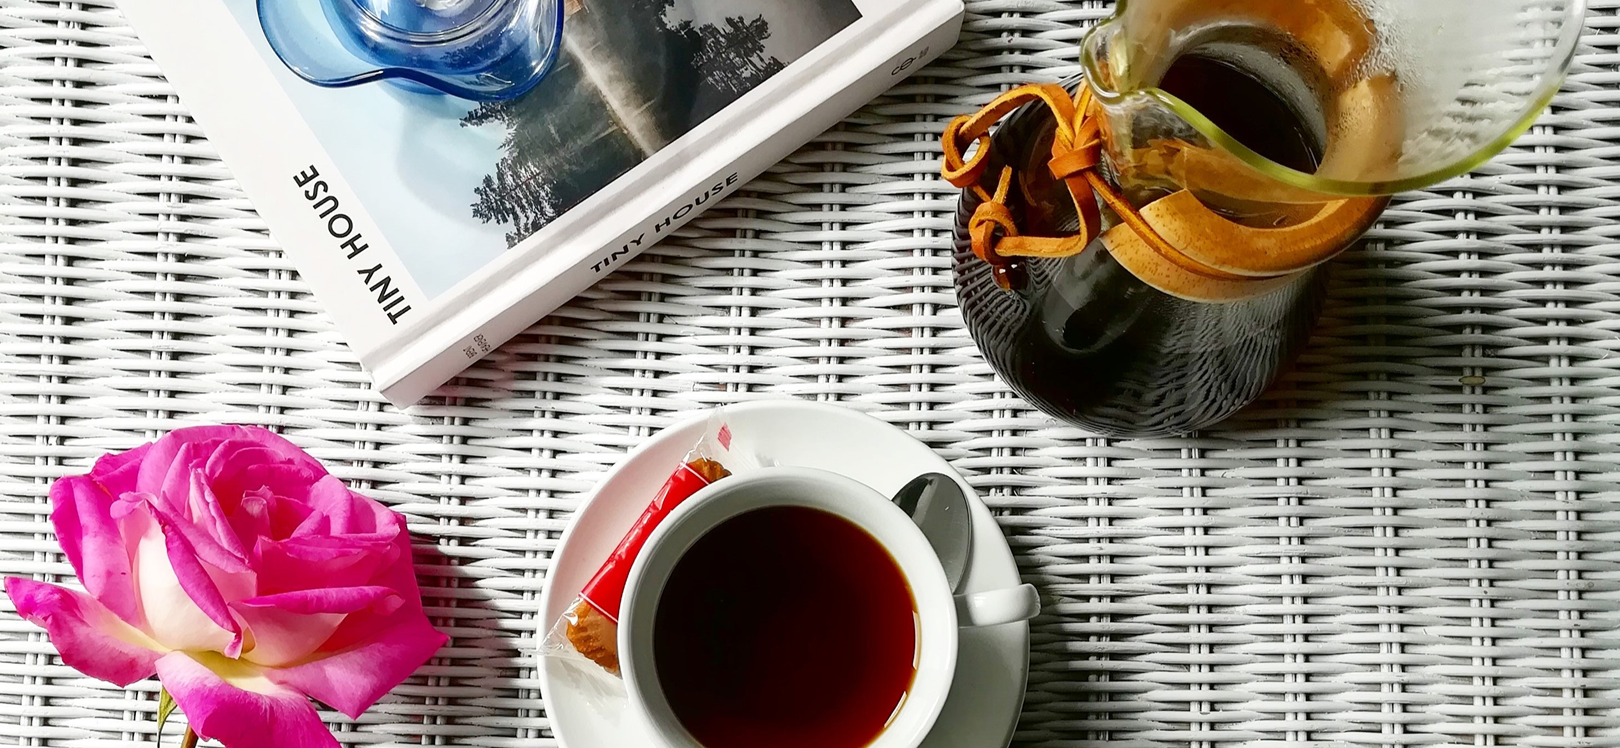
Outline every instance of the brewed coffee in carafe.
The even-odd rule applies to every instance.
[[[957,214],[955,267],[960,306],[974,339],[997,372],[1034,406],[1093,432],[1121,437],[1187,433],[1217,423],[1256,399],[1305,345],[1324,299],[1330,259],[1355,242],[1377,220],[1391,193],[1440,181],[1477,166],[1524,130],[1555,93],[1572,52],[1583,9],[1577,0],[1426,0],[1422,3],[1363,0],[1130,0],[1089,34],[1082,48],[1086,75],[1066,85],[1022,86],[950,126],[945,136],[947,178],[965,190]]]

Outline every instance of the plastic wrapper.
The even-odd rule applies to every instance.
[[[717,410],[709,419],[702,437],[670,475],[635,523],[601,567],[550,629],[541,646],[542,656],[561,658],[613,676],[619,676],[617,627],[619,609],[631,568],[649,536],[675,508],[707,485],[741,471],[747,471],[759,466],[759,460],[748,450],[734,442],[723,411]]]

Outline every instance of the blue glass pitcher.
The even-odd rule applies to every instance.
[[[388,79],[406,81],[469,100],[488,101],[514,98],[532,89],[551,68],[560,46],[563,16],[562,0],[257,0],[260,23],[273,50],[290,69],[308,82],[327,87],[344,87]]]

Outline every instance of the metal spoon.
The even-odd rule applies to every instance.
[[[894,496],[894,502],[907,513],[922,531],[939,558],[952,591],[956,591],[965,575],[971,554],[972,526],[967,500],[960,487],[951,477],[938,473],[928,473],[913,479]]]

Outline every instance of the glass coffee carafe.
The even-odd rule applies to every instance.
[[[1148,436],[1191,432],[1220,421],[1257,398],[1306,343],[1324,297],[1328,262],[1373,226],[1393,193],[1436,183],[1479,166],[1527,129],[1556,93],[1573,55],[1584,16],[1583,0],[1120,0],[1114,15],[1091,31],[1082,46],[1083,76],[1066,83],[1015,88],[976,114],[955,120],[945,134],[945,176],[964,191],[956,218],[956,282],[962,311],[976,342],[996,371],[1029,402],[1057,417],[1106,436]]]

